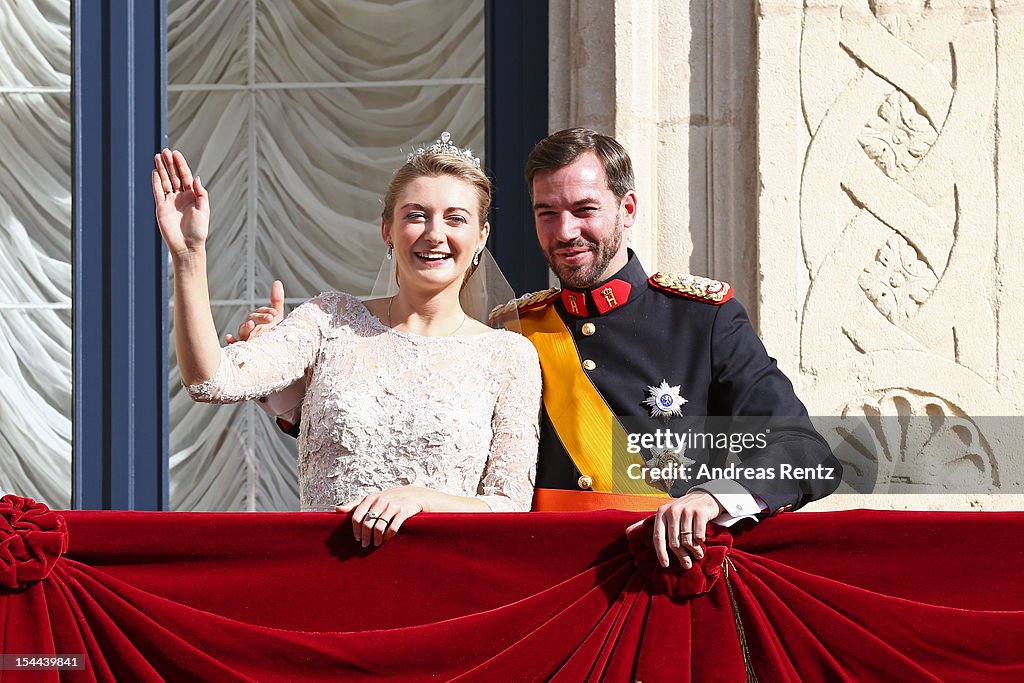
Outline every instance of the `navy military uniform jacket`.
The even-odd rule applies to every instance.
[[[610,279],[584,291],[564,289],[550,300],[572,335],[583,368],[616,416],[648,422],[650,428],[672,427],[672,418],[651,417],[648,387],[663,383],[681,386],[685,416],[768,416],[774,420],[766,446],[745,454],[739,468],[751,476],[771,470],[776,478],[733,478],[766,504],[770,513],[791,509],[831,493],[838,486],[842,469],[824,439],[815,431],[788,378],[778,368],[757,336],[742,305],[733,299],[717,304],[656,286],[645,272],[632,251],[627,265]],[[542,417],[537,487],[580,491],[588,481],[574,465],[545,411]],[[819,475],[831,468],[832,478],[794,479],[777,476],[781,463],[800,468],[816,468]],[[680,490],[673,488],[672,495],[681,495],[695,483],[691,481]]]

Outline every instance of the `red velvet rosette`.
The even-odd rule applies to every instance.
[[[653,591],[665,594],[675,599],[686,599],[709,592],[723,573],[723,567],[732,545],[732,536],[728,531],[713,525],[709,526],[702,559],[694,561],[692,568],[684,569],[670,551],[670,564],[668,568],[660,566],[653,548],[653,526],[654,518],[650,517],[640,526],[628,534],[629,548],[634,557],[634,563],[640,572],[650,578]]]
[[[47,506],[30,499],[9,494],[0,498],[0,587],[11,589],[24,589],[31,583],[45,578],[68,547],[68,530],[63,516],[50,510]]]

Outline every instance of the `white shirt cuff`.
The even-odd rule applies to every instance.
[[[704,491],[712,495],[725,511],[710,522],[728,528],[742,519],[752,519],[757,520],[757,514],[768,507],[759,501],[743,486],[732,480],[726,479],[716,479],[701,484],[692,488],[688,492],[696,490]]]

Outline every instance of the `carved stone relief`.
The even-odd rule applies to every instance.
[[[843,409],[841,419],[820,419],[819,429],[830,442],[836,455],[844,465],[846,487],[861,492],[942,492],[949,489],[979,493],[990,493],[998,491],[1000,468],[991,444],[985,435],[986,426],[940,397],[892,389],[849,402]]]
[[[880,249],[875,260],[868,265],[858,278],[858,284],[882,315],[895,325],[899,325],[914,316],[934,289],[937,282],[937,277],[927,263],[921,259],[916,249],[899,233],[892,235]]]
[[[915,103],[903,91],[896,90],[885,99],[874,118],[867,123],[858,139],[865,152],[889,177],[895,179],[914,170],[936,141],[938,133],[925,116],[920,113]]]
[[[978,1],[945,2],[894,0],[762,0],[759,6],[759,132],[764,137],[790,116],[802,121],[803,129],[790,136],[798,153],[781,158],[782,142],[760,144],[759,168],[762,178],[758,234],[762,280],[761,314],[767,346],[795,339],[789,321],[796,321],[798,346],[779,363],[793,374],[812,415],[903,415],[906,433],[861,433],[871,441],[872,474],[890,493],[929,490],[992,491],[1018,476],[1017,455],[987,436],[975,416],[1014,414],[1024,406],[1010,405],[999,389],[998,329],[996,148],[1000,123],[994,116],[997,91],[996,19],[992,4]],[[965,439],[956,456],[935,447],[942,439]],[[801,260],[796,273],[780,244],[798,245]],[[794,291],[791,299],[769,296],[772,291]],[[798,61],[784,53],[798,50]],[[795,220],[800,234],[792,239]]]

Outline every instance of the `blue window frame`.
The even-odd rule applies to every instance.
[[[548,287],[548,269],[536,245],[532,208],[523,173],[526,158],[533,145],[548,133],[548,1],[491,0],[486,7],[487,64],[486,77],[486,139],[488,164],[495,180],[495,194],[491,218],[502,228],[492,233],[491,250],[509,282],[518,294]]]
[[[166,509],[168,498],[167,276],[166,253],[156,228],[149,184],[153,153],[163,145],[166,130],[165,9],[164,1],[74,0],[72,11],[72,231],[74,299],[73,352],[74,433],[73,446],[72,503],[76,509]]]

